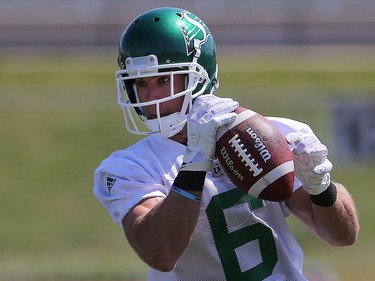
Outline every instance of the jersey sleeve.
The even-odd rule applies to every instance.
[[[116,223],[122,227],[122,220],[132,207],[139,203],[142,200],[153,197],[166,197],[168,190],[164,185],[157,182],[148,172],[139,166],[123,158],[115,157],[109,157],[101,163],[94,173],[94,194],[97,198],[104,206],[108,211],[111,217]]]

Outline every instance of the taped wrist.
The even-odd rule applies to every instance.
[[[183,190],[188,191],[202,191],[203,189],[206,173],[206,171],[179,171],[179,172],[175,180],[173,185]]]
[[[334,183],[331,181],[329,186],[326,190],[321,193],[317,195],[310,195],[310,200],[315,204],[319,206],[325,207],[329,207],[333,205],[335,202],[337,198],[337,189]]]

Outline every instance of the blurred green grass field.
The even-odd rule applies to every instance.
[[[24,48],[0,50],[0,175],[1,179],[0,214],[0,280],[8,281],[41,280],[93,280],[146,280],[147,270],[127,244],[120,228],[112,222],[105,209],[97,202],[92,193],[92,174],[98,164],[113,151],[127,146],[138,139],[125,132],[121,111],[116,104],[116,90],[114,81],[116,47],[112,48],[50,49],[32,49]],[[232,96],[242,104],[266,115],[283,116],[297,119],[310,124],[323,140],[329,140],[329,130],[330,104],[341,99],[375,99],[375,47],[289,47],[277,48],[265,47],[237,48],[219,47],[220,79],[219,96]],[[374,279],[375,243],[375,227],[373,223],[374,174],[375,162],[336,163],[335,159],[331,159],[336,165],[332,176],[337,180],[346,184],[356,201],[361,219],[361,231],[357,244],[348,248],[332,248],[314,237],[300,224],[291,217],[291,226],[306,253],[306,270],[331,272],[341,281],[366,281]]]

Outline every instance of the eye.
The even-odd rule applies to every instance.
[[[162,76],[158,78],[158,83],[161,85],[165,85],[169,84],[170,80],[169,76]]]
[[[143,88],[147,86],[147,82],[144,80],[137,79],[135,82],[137,88]]]

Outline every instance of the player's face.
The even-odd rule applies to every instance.
[[[164,76],[141,78],[135,79],[135,83],[139,100],[142,102],[146,102],[164,98],[171,95],[170,75],[166,75]],[[178,111],[180,111],[183,101],[183,97],[160,103],[160,109],[161,117],[169,115]],[[185,75],[174,75],[174,94],[185,90]],[[156,106],[154,105],[143,107],[143,111],[145,115],[148,119],[152,119],[156,118]]]

